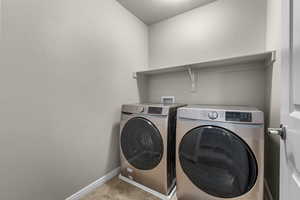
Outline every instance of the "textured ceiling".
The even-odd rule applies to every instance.
[[[215,1],[216,0],[116,0],[119,2],[126,8],[139,18],[145,23],[149,25],[185,12],[208,3]]]

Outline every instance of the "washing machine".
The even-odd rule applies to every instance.
[[[130,104],[122,106],[122,113],[120,127],[121,171],[121,176],[131,180],[154,191],[167,196],[171,192],[175,185],[175,181],[176,177],[175,172],[175,164],[176,128],[176,124],[177,108],[185,106],[181,104]]]
[[[178,109],[177,122],[176,158],[177,196],[179,200],[222,200],[226,199],[235,200],[263,200],[264,166],[264,117],[263,113],[257,109],[248,107],[220,106],[208,106],[194,105]]]

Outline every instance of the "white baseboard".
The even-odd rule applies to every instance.
[[[74,194],[64,200],[78,200],[91,192],[111,179],[119,174],[120,171],[120,167],[118,167],[102,177],[85,187],[80,190]]]
[[[175,194],[176,196],[176,185],[173,189],[168,196],[162,194],[149,188],[134,181],[128,178],[123,176],[120,173],[119,177],[120,179],[137,187],[157,197],[162,200],[171,200],[171,199]]]
[[[264,191],[265,197],[264,195],[264,200],[273,200],[274,199],[271,192],[269,185],[266,179],[264,179],[264,187],[265,193]]]

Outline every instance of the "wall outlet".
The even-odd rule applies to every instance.
[[[170,104],[175,103],[175,97],[173,96],[162,96],[161,99],[161,103],[164,104]]]

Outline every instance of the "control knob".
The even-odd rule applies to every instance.
[[[208,115],[209,119],[214,120],[218,118],[218,113],[215,111],[211,112],[209,112]]]
[[[145,107],[140,107],[138,110],[138,112],[143,113],[145,109],[143,108]]]

